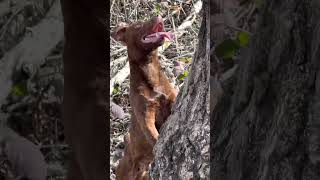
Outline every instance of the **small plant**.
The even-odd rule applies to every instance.
[[[151,14],[151,16],[157,16],[161,14],[161,7],[159,3],[156,3],[154,7],[154,9]]]
[[[240,48],[245,47],[247,47],[249,43],[249,38],[250,40],[249,34],[246,32],[238,32],[235,39],[227,39],[225,40],[216,47],[215,50],[217,57],[221,58],[225,60],[232,59],[240,49]]]
[[[27,95],[28,91],[27,90],[27,83],[25,82],[19,82],[21,83],[14,84],[12,87],[11,92],[15,95],[21,97]]]
[[[117,82],[114,86],[114,88],[112,92],[113,95],[118,94],[121,92],[121,89],[119,84]]]
[[[188,77],[189,72],[187,71],[185,71],[176,78],[181,81],[182,81],[187,77]]]

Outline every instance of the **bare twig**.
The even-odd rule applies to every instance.
[[[0,37],[0,41],[2,41],[5,34],[7,30],[9,25],[13,20],[24,8],[22,7],[20,8],[13,13],[6,23],[2,28],[0,31],[1,33]]]

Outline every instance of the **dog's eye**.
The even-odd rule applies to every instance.
[[[142,24],[137,24],[133,27],[136,29],[138,29],[142,28]]]

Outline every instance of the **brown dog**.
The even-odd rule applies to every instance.
[[[88,0],[80,0],[76,1],[70,0],[61,0],[62,11],[64,22],[65,39],[63,59],[64,59],[64,91],[63,114],[63,122],[66,138],[72,149],[72,155],[67,180],[104,180],[108,178],[106,174],[107,154],[107,122],[106,117],[107,113],[108,95],[108,84],[105,79],[107,72],[105,68],[108,63],[107,56],[105,50],[107,43],[106,38],[106,26],[100,22],[101,19],[105,20],[104,15],[107,1],[103,0],[97,0],[93,2]]]
[[[159,16],[153,18],[149,21],[145,22],[137,22],[129,25],[122,23],[116,28],[112,35],[114,39],[119,41],[127,46],[130,66],[130,103],[132,108],[131,123],[129,133],[125,138],[125,150],[123,158],[120,161],[116,172],[117,180],[137,180],[148,179],[148,174],[149,165],[153,159],[153,149],[158,137],[160,128],[170,114],[172,105],[175,100],[177,94],[176,90],[172,87],[167,77],[161,71],[158,55],[157,48],[163,44],[165,38],[172,39],[172,34],[164,31],[163,19]]]

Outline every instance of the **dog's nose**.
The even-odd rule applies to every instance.
[[[162,22],[163,22],[163,20],[161,16],[162,15],[157,15],[159,16],[154,17],[154,19],[157,23]]]

